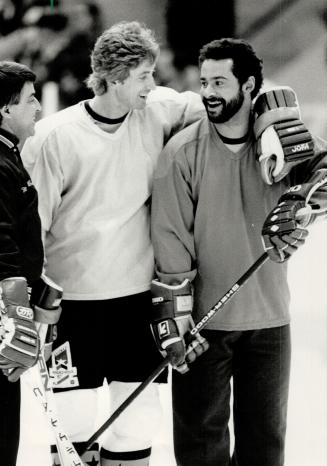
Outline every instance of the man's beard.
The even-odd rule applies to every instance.
[[[216,123],[224,123],[231,119],[241,108],[244,100],[244,96],[243,91],[239,90],[238,94],[228,102],[224,99],[220,98],[213,98],[207,99],[202,97],[203,102],[207,112],[208,118],[211,122]],[[215,114],[216,109],[211,110],[208,106],[207,102],[214,103],[220,103],[221,105],[218,111],[219,113]]]

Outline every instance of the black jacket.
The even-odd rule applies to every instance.
[[[26,170],[23,165],[18,147],[18,138],[0,127],[0,280],[15,276],[25,276],[30,284],[40,277],[43,264],[43,249],[41,237],[41,224],[38,212],[38,200],[37,193]]]

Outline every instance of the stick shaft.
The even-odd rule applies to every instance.
[[[54,435],[60,460],[62,466],[83,466],[83,462],[74,447],[67,434],[63,428],[58,417],[56,407],[53,391],[49,383],[49,376],[43,355],[40,352],[38,363],[26,372],[26,383],[30,385],[34,395],[42,406],[47,417],[50,430],[52,430]]]
[[[263,264],[268,259],[268,255],[265,251],[257,260],[219,300],[195,326],[190,333],[194,335],[204,328],[216,313],[221,310],[226,303],[231,299],[248,280]],[[119,416],[137,397],[168,365],[169,363],[169,358],[165,357],[158,367],[152,372],[146,380],[141,383],[113,413],[108,419],[90,438],[86,443],[84,453],[98,438]]]
[[[120,415],[137,397],[168,365],[169,363],[169,358],[167,357],[162,360],[162,361],[158,367],[149,375],[147,379],[140,384],[128,397],[113,413],[109,418],[90,438],[86,443],[85,450],[87,450],[98,438]]]

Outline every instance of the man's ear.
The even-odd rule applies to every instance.
[[[10,119],[10,109],[8,105],[4,105],[4,106],[0,108],[0,111],[2,118],[7,118],[9,117]]]
[[[247,80],[243,85],[243,87],[244,91],[245,91],[251,94],[251,93],[255,87],[255,80],[254,76],[249,76]]]
[[[117,80],[111,81],[107,79],[106,82],[107,86],[107,90],[112,89],[114,89],[117,85],[120,82]]]
[[[110,85],[115,86],[119,85],[124,83],[124,80],[121,80],[117,79],[113,81],[110,81]]]

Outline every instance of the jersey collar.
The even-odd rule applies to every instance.
[[[18,145],[19,141],[19,139],[12,133],[2,128],[0,128],[0,142],[1,142],[11,149],[12,149]]]

